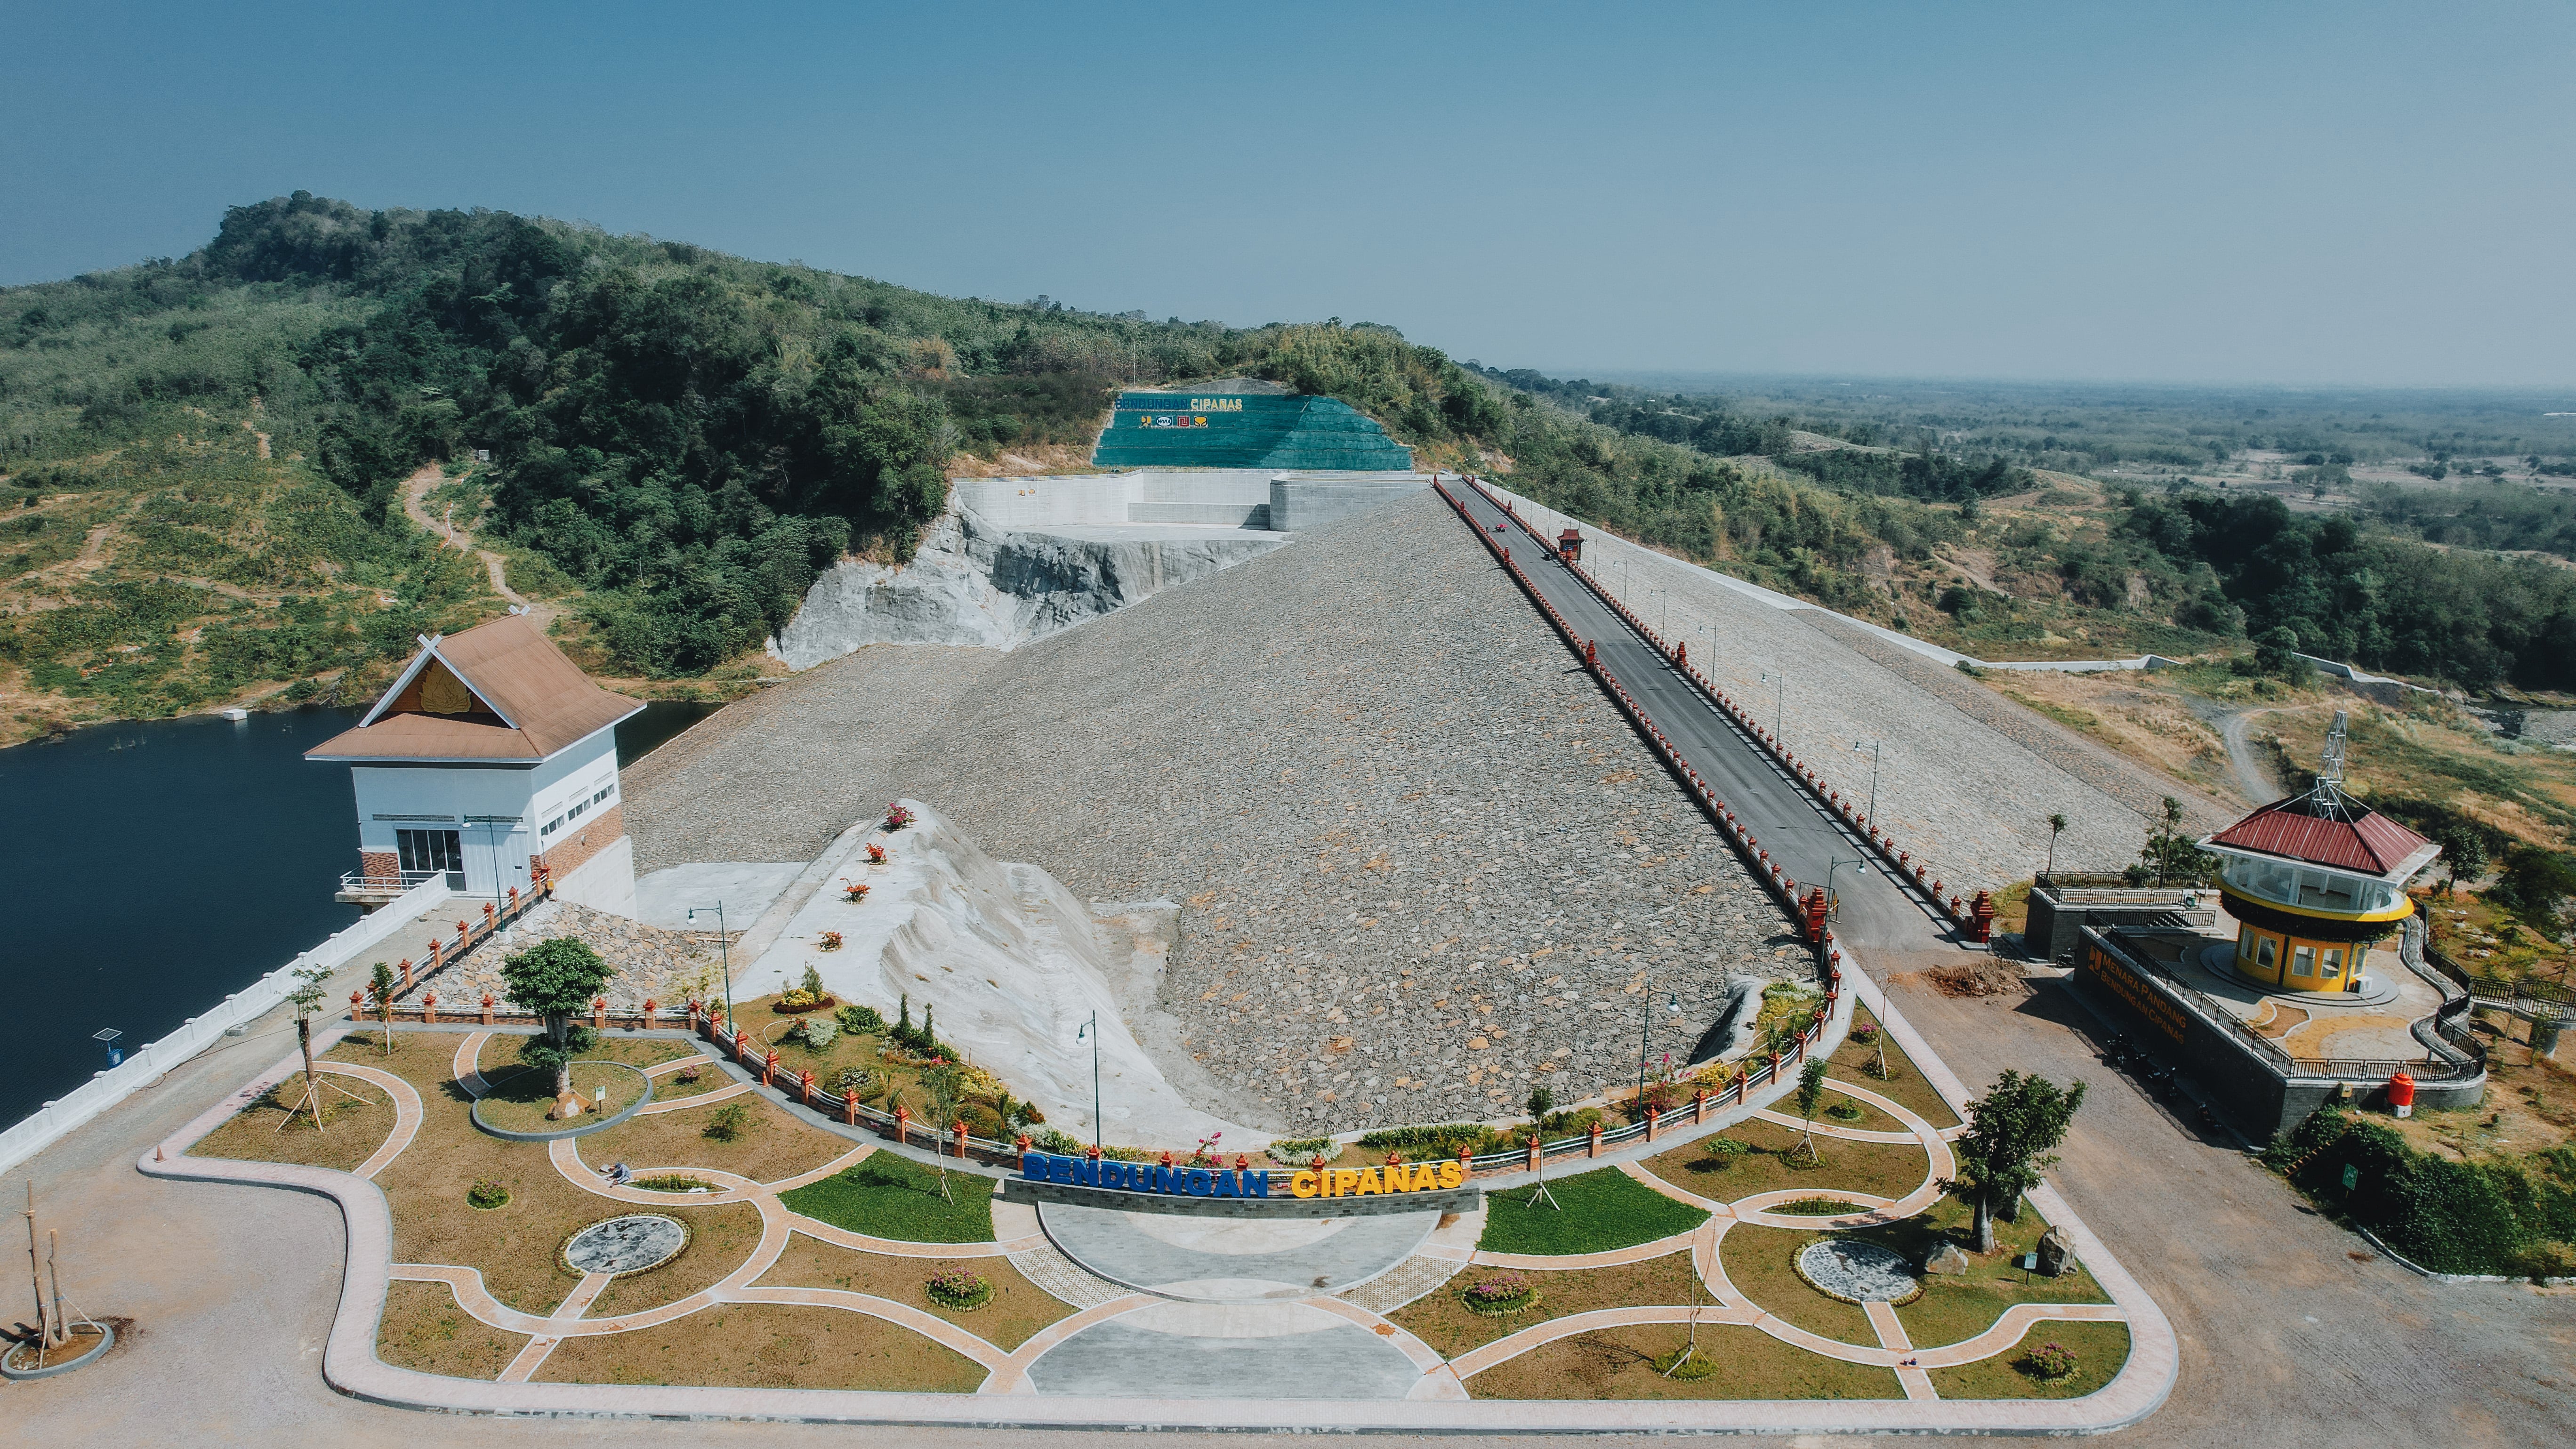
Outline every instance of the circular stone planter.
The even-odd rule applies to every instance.
[[[1874,1243],[1852,1238],[1827,1238],[1810,1243],[1796,1252],[1792,1263],[1802,1281],[1827,1296],[1852,1304],[1887,1303],[1892,1305],[1910,1302],[1924,1291],[1909,1262],[1902,1254]]]
[[[685,1249],[690,1234],[680,1220],[658,1214],[632,1214],[597,1222],[574,1233],[566,1240],[561,1256],[566,1266],[576,1273],[624,1276],[648,1271],[668,1263]]]
[[[626,1121],[652,1102],[654,1094],[652,1081],[644,1072],[622,1063],[585,1059],[572,1063],[576,1067],[602,1068],[632,1076],[640,1086],[640,1096],[610,1117],[589,1119],[560,1129],[531,1131],[500,1127],[487,1120],[484,1110],[489,1097],[477,1098],[470,1109],[474,1123],[479,1130],[496,1137],[513,1141],[548,1141],[578,1137],[601,1131]]]
[[[104,1323],[89,1322],[85,1325],[99,1330],[97,1343],[75,1357],[54,1359],[37,1368],[32,1354],[27,1354],[27,1366],[21,1366],[21,1356],[30,1346],[22,1344],[11,1346],[5,1355],[0,1355],[0,1376],[10,1380],[36,1379],[69,1372],[95,1361],[113,1347],[115,1340],[114,1328]]]

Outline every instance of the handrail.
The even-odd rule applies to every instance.
[[[1716,707],[1721,716],[1783,769],[1794,785],[1856,832],[1865,848],[1880,856],[1904,890],[1917,892],[1964,934],[1974,931],[1972,913],[1954,892],[1945,898],[1942,881],[1930,877],[1928,869],[1879,830],[1879,826],[1825,787],[1820,776],[1800,764],[1784,744],[1764,731],[1699,671],[1675,659],[1673,649],[1649,626],[1578,564],[1564,560],[1560,565],[1665,661],[1672,671]],[[1464,481],[1509,518],[1553,558],[1554,549],[1529,521],[1494,496],[1479,477],[1467,474]],[[1473,528],[1475,523],[1453,497],[1451,501]],[[1506,566],[1519,573],[1503,550]],[[1534,598],[1541,597],[1524,581]],[[1497,547],[1487,538],[1489,550]]]
[[[2293,1057],[2151,957],[2121,949],[2109,934],[2086,930],[2115,952],[2121,961],[2154,980],[2188,1008],[2286,1076],[2382,1080],[2402,1069],[2426,1081],[2445,1081],[2484,1072],[2484,1050],[2473,1048],[2474,1056],[2454,1049],[2448,1041],[2426,1043],[2435,1060]]]
[[[434,878],[446,876],[451,873],[443,870],[429,871],[402,870],[393,875],[358,873],[344,873],[340,878],[342,890],[375,889],[392,889],[407,891]]]

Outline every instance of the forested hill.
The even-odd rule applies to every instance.
[[[935,296],[876,281],[501,212],[367,210],[302,193],[232,210],[198,253],[0,293],[0,739],[85,718],[156,715],[239,699],[361,698],[419,632],[469,623],[501,609],[478,570],[410,524],[397,485],[427,462],[454,475],[430,498],[509,555],[515,584],[564,608],[558,631],[588,664],[643,680],[740,677],[822,567],[846,553],[906,557],[962,455],[1088,443],[1116,387],[1248,374],[1350,402],[1431,463],[1501,473],[1528,494],[1674,552],[1919,631],[2087,648],[2091,620],[2158,634],[2167,650],[2227,644],[2288,566],[2267,554],[2236,575],[2163,549],[2229,533],[2220,520],[2155,515],[2047,540],[1976,508],[2032,475],[1983,460],[1865,448],[1815,466],[1734,457],[1737,422],[1577,411],[1564,391],[1476,373],[1381,326],[1332,322],[1247,328]],[[2475,634],[2475,673],[2522,676],[2533,649],[2565,635],[2566,588],[2517,579],[2514,599],[2470,579],[2480,612],[2447,614],[2453,633],[2408,633],[2408,658]],[[2039,582],[1936,607],[1965,583],[1961,549]],[[2297,605],[2353,613],[2345,596],[2411,575],[2384,569]],[[2397,633],[2354,626],[2357,658],[2400,648]]]

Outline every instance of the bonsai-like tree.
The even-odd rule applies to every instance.
[[[2060,1161],[2052,1151],[2062,1143],[2087,1087],[2081,1080],[2064,1090],[2044,1078],[2005,1070],[1986,1095],[1968,1104],[1969,1130],[1953,1143],[1960,1176],[1939,1181],[1944,1191],[1974,1199],[1976,1252],[1989,1255],[1995,1249],[1994,1220],[1998,1213],[2010,1220],[2017,1217],[2021,1196],[2039,1181],[2043,1172]]]
[[[1820,1160],[1812,1134],[1812,1120],[1822,1099],[1827,1072],[1827,1064],[1820,1058],[1810,1058],[1802,1069],[1795,1099],[1805,1125],[1802,1131],[1802,1143],[1812,1163]]]
[[[513,1005],[543,1019],[543,1031],[522,1047],[522,1060],[554,1074],[556,1098],[571,1092],[570,1064],[592,1041],[590,1030],[573,1026],[573,1016],[586,1010],[615,970],[579,939],[556,936],[505,958],[502,971],[507,998]]]
[[[2053,813],[2047,817],[2047,823],[2051,831],[2048,859],[2048,872],[2054,874],[2054,853],[2059,837],[2070,824],[2069,818],[2064,813]]]
[[[1533,1130],[1543,1132],[1548,1114],[1554,1109],[1555,1101],[1552,1090],[1544,1085],[1534,1085],[1525,1103],[1532,1119]]]

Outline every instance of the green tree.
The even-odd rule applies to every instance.
[[[393,997],[398,983],[392,968],[385,962],[380,960],[372,964],[369,990],[377,1009],[382,1025],[382,1046],[384,1053],[389,1055],[391,1050],[391,1036],[390,1027]]]
[[[2181,829],[2183,812],[2180,800],[2169,796],[2163,798],[2161,819],[2150,833],[2137,862],[2123,872],[2132,886],[2202,885],[2210,883],[2215,873],[2215,859]]]
[[[1994,1252],[1994,1219],[1998,1215],[2017,1220],[2020,1199],[2059,1158],[2054,1155],[2085,1095],[2085,1082],[2063,1090],[2044,1078],[2005,1070],[1986,1095],[1968,1104],[1969,1128],[1953,1145],[1959,1175],[1939,1182],[1943,1190],[1974,1200],[1976,1251],[1984,1255]]]
[[[2282,625],[2267,630],[2255,637],[2255,662],[2261,673],[2268,676],[2279,677],[2291,675],[2302,666],[2297,656],[2300,640],[2297,631]]]
[[[2486,893],[2546,935],[2559,936],[2568,931],[2570,906],[2576,903],[2576,863],[2568,855],[2527,845],[2516,845],[2507,852],[2496,885]]]
[[[1811,1057],[1802,1069],[1795,1097],[1803,1122],[1802,1143],[1812,1163],[1820,1159],[1812,1134],[1813,1118],[1822,1100],[1827,1073],[1827,1064],[1823,1059]]]
[[[555,937],[505,958],[502,971],[506,996],[513,1005],[543,1019],[543,1033],[530,1039],[521,1054],[524,1061],[553,1072],[557,1098],[571,1091],[570,1064],[591,1042],[591,1032],[572,1023],[575,1015],[587,1011],[614,970],[585,943],[571,937]]]
[[[2069,818],[2062,813],[2053,813],[2046,819],[2051,832],[2049,847],[2048,868],[2053,875],[2054,869],[2054,852],[2059,838],[2070,823]]]

